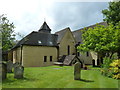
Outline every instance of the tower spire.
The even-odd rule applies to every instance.
[[[44,22],[43,24],[39,30],[39,32],[47,33],[51,33],[51,30],[45,21]]]

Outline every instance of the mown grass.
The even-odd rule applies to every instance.
[[[13,73],[7,75],[7,79],[3,81],[2,86],[2,88],[118,88],[118,80],[117,80],[103,76],[100,73],[99,69],[95,69],[95,68],[88,70],[82,70],[81,73],[81,81],[79,80],[74,80],[74,77],[73,66],[65,66],[61,67],[57,66],[50,66],[46,67],[39,67],[25,68],[24,75],[24,79],[14,79],[14,77]]]
[[[2,84],[0,80],[0,90],[2,89]]]

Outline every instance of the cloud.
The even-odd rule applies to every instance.
[[[82,3],[84,2],[75,3],[71,2],[73,3],[56,3],[56,4],[53,9],[54,13],[52,13],[52,14],[54,18],[55,23],[56,21],[56,26],[54,27],[55,29],[59,28],[57,29],[63,28],[68,26],[72,28],[72,30],[81,29],[79,28],[83,27],[93,24],[101,22],[103,20],[103,16],[101,12],[103,9],[107,8],[107,4],[108,5],[105,1],[104,3],[100,2],[99,3],[97,2],[92,2]]]
[[[15,27],[15,32],[19,32],[22,34],[26,35],[33,31],[37,31],[43,23],[45,17],[46,21],[52,30],[52,34],[53,33],[64,28],[69,27],[73,30],[79,29],[86,26],[97,23],[102,21],[103,17],[101,10],[107,8],[108,4],[107,2],[86,2],[54,2],[54,0],[50,1],[52,0],[2,0],[0,4],[0,14],[7,14],[8,19],[15,24],[16,28]]]

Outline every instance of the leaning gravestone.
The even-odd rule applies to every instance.
[[[7,65],[4,63],[0,63],[0,77],[2,77],[1,80],[3,80],[7,78]]]
[[[7,63],[7,71],[8,73],[12,73],[13,63],[10,59]]]
[[[74,80],[80,80],[80,76],[81,68],[81,63],[77,62],[76,62],[74,66]]]
[[[23,66],[19,65],[15,67],[14,68],[14,78],[21,79],[23,78],[24,68]]]

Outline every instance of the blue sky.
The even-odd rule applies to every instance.
[[[110,0],[89,0],[89,3],[88,0],[73,0],[75,1],[71,0],[68,1],[62,0],[64,2],[61,2],[61,0],[54,1],[56,0],[1,0],[2,3],[0,3],[0,15],[2,14],[6,14],[6,15],[11,22],[13,22],[16,28],[15,27],[15,32],[18,32],[24,35],[26,35],[33,31],[37,31],[40,28],[44,21],[45,20],[48,24],[52,30],[52,33],[63,29],[67,27],[70,27],[72,31],[88,26],[94,24],[98,23],[103,21],[103,16],[101,12],[102,10],[107,8],[108,6],[108,1]],[[18,39],[20,38],[18,37],[17,37]],[[103,1],[105,2],[102,2]]]

